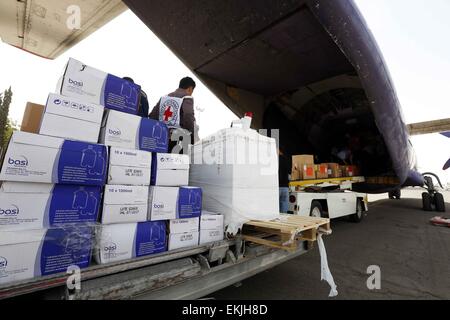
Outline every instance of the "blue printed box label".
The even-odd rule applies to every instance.
[[[166,153],[168,149],[168,130],[167,126],[163,123],[150,119],[145,119],[143,118],[140,123],[139,134],[138,149],[156,153]]]
[[[139,104],[140,86],[110,74],[108,74],[105,83],[103,99],[103,104],[106,108],[119,111],[136,115],[139,110]]]
[[[45,239],[42,245],[39,263],[40,271],[35,270],[35,275],[48,275],[58,273],[67,272],[67,268],[72,265],[75,265],[81,268],[85,268],[89,266],[93,241],[93,233],[91,227],[84,227],[77,227],[61,229],[49,229],[46,234]]]
[[[45,227],[74,223],[83,223],[96,222],[98,217],[99,209],[101,201],[101,187],[90,187],[62,185],[56,185],[53,191],[46,221]]]
[[[106,181],[107,155],[107,151],[105,146],[101,145],[87,144],[89,143],[65,140],[61,149],[57,171],[57,178],[55,179],[58,183],[65,184],[98,185],[104,185]]]
[[[155,221],[149,222],[138,223],[136,231],[135,244],[134,246],[135,250],[134,257],[140,257],[144,256],[158,253],[166,251],[166,225],[165,221]]]
[[[179,219],[199,217],[201,215],[202,207],[202,188],[186,187],[180,187],[179,191],[179,195],[177,213],[177,218]]]

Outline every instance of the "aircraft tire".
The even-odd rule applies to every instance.
[[[444,212],[446,211],[444,198],[442,194],[440,193],[436,193],[434,197],[434,198],[435,203],[436,211],[440,212]]]
[[[422,194],[423,210],[426,211],[431,211],[433,210],[432,207],[431,195],[429,193],[425,192]]]

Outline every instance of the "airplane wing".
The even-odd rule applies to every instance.
[[[42,0],[38,1],[32,0],[1,0],[0,5],[0,36],[2,41],[9,44],[45,58],[54,59],[65,51],[79,42],[128,9],[120,0],[92,0],[88,1],[80,0]],[[72,29],[67,26],[67,22],[74,15],[73,6],[80,11],[80,29]]]

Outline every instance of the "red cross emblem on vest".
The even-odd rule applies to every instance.
[[[168,106],[163,115],[164,115],[164,121],[169,121],[172,116],[173,116],[173,112],[171,110],[171,106]]]

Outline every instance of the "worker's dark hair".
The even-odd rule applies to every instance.
[[[181,79],[179,84],[179,88],[183,89],[187,89],[191,87],[195,89],[196,85],[195,81],[191,78],[190,77],[186,77],[182,79]]]
[[[121,79],[128,81],[132,83],[134,83],[134,80],[132,78],[128,77],[124,77]]]

